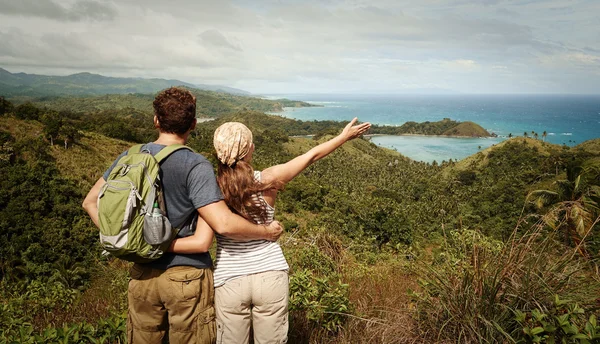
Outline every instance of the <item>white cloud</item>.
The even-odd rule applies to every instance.
[[[594,14],[600,2],[585,0],[573,0],[566,6],[559,0],[537,1],[494,1],[436,0],[418,2],[403,0],[374,1],[358,0],[336,1],[222,1],[162,0],[99,2],[76,0],[26,0],[20,1],[0,0],[0,65],[14,71],[60,73],[87,71],[118,76],[166,77],[201,83],[216,83],[240,87],[256,92],[311,92],[375,90],[397,92],[404,88],[429,88],[433,85],[465,92],[550,92],[559,85],[573,85],[569,92],[577,92],[592,86],[600,87],[600,78],[581,72],[587,68],[597,70],[600,47],[600,24]],[[575,79],[588,78],[580,83]]]
[[[443,62],[442,65],[447,68],[463,71],[474,71],[479,70],[481,66],[476,62],[474,60],[466,59],[458,59],[456,60]]]
[[[79,0],[66,6],[58,2],[51,0],[0,0],[0,13],[7,15],[30,17],[38,17],[56,20],[78,21],[83,20],[110,20],[114,18],[116,14],[115,8],[109,3],[107,4],[92,0]]]
[[[568,59],[575,62],[582,63],[588,65],[598,65],[600,62],[600,56],[590,55],[591,54],[577,53],[572,53],[568,55],[567,56],[567,60]]]

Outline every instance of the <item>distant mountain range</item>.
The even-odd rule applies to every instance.
[[[249,95],[250,93],[246,91],[229,87],[215,85],[193,84],[178,80],[131,78],[108,77],[90,73],[81,73],[65,76],[51,76],[21,73],[12,73],[0,67],[0,96],[12,97],[19,96],[32,96],[37,97],[67,95],[92,95],[115,94],[144,93],[154,93],[172,86],[185,86],[191,88],[242,95]]]

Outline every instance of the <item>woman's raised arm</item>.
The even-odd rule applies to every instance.
[[[268,182],[276,180],[283,182],[284,184],[289,182],[301,172],[313,163],[326,156],[341,146],[346,142],[360,136],[366,132],[372,126],[368,122],[357,125],[353,125],[358,121],[355,117],[344,129],[338,136],[313,148],[307,152],[293,159],[286,163],[270,167],[262,171],[262,178],[264,182]]]

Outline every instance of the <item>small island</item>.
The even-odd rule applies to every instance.
[[[322,107],[322,105],[317,105],[302,101],[291,100],[283,98],[284,99],[277,99],[272,101],[277,104],[274,108],[273,112],[281,112],[285,110],[283,109],[287,107],[291,108],[310,107]]]
[[[420,123],[412,121],[407,122],[399,126],[387,126],[373,125],[369,133],[376,135],[416,135],[430,136],[467,137],[477,138],[486,137],[496,137],[497,135],[489,132],[479,125],[471,121],[461,122],[455,121],[445,117],[443,120],[434,122],[427,121]]]

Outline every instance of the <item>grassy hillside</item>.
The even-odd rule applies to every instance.
[[[312,166],[287,185],[276,200],[277,217],[287,228],[279,242],[290,265],[290,343],[402,343],[529,342],[525,329],[541,326],[534,314],[543,314],[554,323],[553,316],[569,314],[568,325],[583,335],[589,335],[586,329],[596,329],[589,316],[597,313],[596,299],[600,289],[593,259],[598,257],[598,225],[583,221],[587,235],[578,237],[564,217],[545,223],[554,214],[568,214],[557,207],[579,204],[592,216],[599,216],[590,203],[600,180],[597,175],[582,175],[581,191],[560,194],[563,201],[538,208],[527,198],[531,191],[545,189],[556,192],[573,183],[569,180],[578,166],[600,164],[597,139],[570,149],[532,139],[513,138],[460,161],[438,165],[416,162],[361,139],[354,140]],[[55,123],[42,113],[21,109],[25,119],[17,119],[13,111],[0,114],[0,227],[0,342],[22,341],[41,342],[66,341],[66,334],[117,342],[125,339],[127,264],[101,256],[97,244],[97,231],[79,206],[87,190],[121,151],[134,144],[99,134],[103,130],[113,133],[96,122],[97,112],[64,118],[60,124],[76,127],[78,135],[59,130],[53,146],[49,138]],[[253,163],[258,170],[284,162],[339,133],[341,123],[303,122],[246,110],[199,124],[188,144],[210,158],[212,133],[222,121],[243,121],[253,130],[256,147]],[[142,126],[144,117],[119,117],[118,134]],[[575,335],[557,332],[545,335],[570,339]],[[320,132],[314,139],[288,136]],[[575,248],[577,237],[585,246],[585,255]],[[68,136],[66,149],[62,139]]]
[[[582,143],[574,147],[577,151],[587,152],[587,153],[595,155],[600,155],[600,139],[596,139],[592,140],[589,140]]]
[[[464,122],[460,123],[454,127],[446,130],[440,135],[449,136],[472,137],[489,137],[492,135],[484,129],[484,128],[477,124],[473,122],[467,121],[469,122]]]
[[[443,120],[435,122],[430,122],[428,121],[420,123],[409,121],[400,126],[395,127],[391,126],[380,126],[376,125],[372,127],[371,133],[375,134],[398,135],[440,135],[449,136],[472,137],[490,137],[492,135],[479,125],[473,122],[458,122],[445,117]]]
[[[67,111],[79,113],[83,112],[88,113],[103,111],[126,111],[135,110],[149,115],[153,114],[152,102],[156,94],[151,94],[108,94],[96,96],[55,96],[37,97],[25,96],[9,98],[14,104],[21,104],[30,102],[39,107],[43,107],[57,111]],[[266,112],[275,112],[282,111],[284,106],[312,106],[304,102],[285,100],[269,100],[253,97],[229,94],[218,92],[190,89],[197,99],[197,117],[214,117],[244,109]]]
[[[499,149],[501,149],[507,145],[521,144],[524,146],[531,147],[536,150],[536,152],[545,157],[548,157],[559,154],[569,148],[567,148],[553,144],[546,143],[536,139],[519,137],[506,140],[485,149],[475,154],[456,162],[452,167],[447,169],[446,173],[452,171],[456,171],[474,169],[481,169],[486,168],[489,164],[489,157],[494,155]]]

